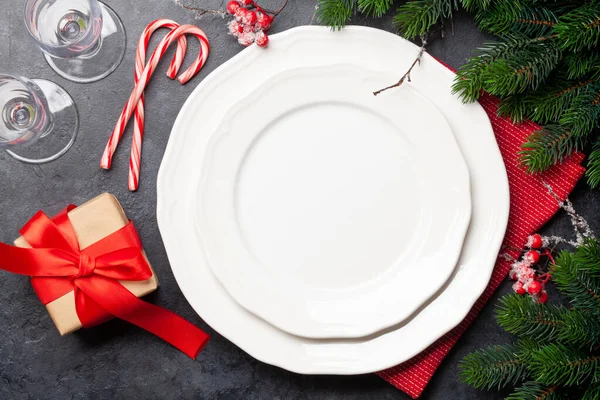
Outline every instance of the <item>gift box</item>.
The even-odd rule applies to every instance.
[[[0,270],[30,277],[32,285],[41,302],[45,305],[61,336],[81,328],[90,328],[116,317],[142,328],[169,343],[190,357],[194,359],[210,339],[209,335],[185,319],[163,308],[143,301],[140,297],[157,289],[159,281],[149,263],[134,224],[126,218],[125,213],[115,197],[109,194],[104,194],[78,207],[71,205],[52,218],[39,210],[21,229],[21,237],[16,240],[14,247],[0,242]]]
[[[67,214],[72,226],[81,250],[82,250],[104,238],[125,227],[129,222],[122,207],[114,195],[105,193],[71,210]],[[65,335],[82,328],[82,323],[77,315],[74,290],[47,304],[46,308],[60,334]],[[152,277],[143,281],[119,281],[124,287],[137,297],[142,297],[156,290],[159,283],[154,271],[151,267]],[[22,235],[14,242],[17,247],[26,248],[32,248]],[[37,285],[51,284],[40,280]],[[144,252],[143,254],[146,261],[150,265]]]

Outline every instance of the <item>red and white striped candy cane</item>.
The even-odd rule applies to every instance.
[[[130,160],[128,184],[129,189],[133,191],[138,189],[139,184],[139,180],[141,160],[141,153],[144,129],[144,124],[145,114],[144,110],[145,102],[145,97],[143,93],[135,108],[134,123]],[[168,28],[172,30],[178,28],[180,25],[174,21],[166,19],[159,19],[152,22],[146,27],[141,36],[138,43],[135,65],[134,83],[138,83],[145,67],[147,47],[153,33],[160,28]],[[178,37],[178,43],[176,51],[168,70],[167,75],[170,79],[175,79],[184,59],[187,48],[187,41],[185,35]]]
[[[153,53],[143,72],[117,122],[101,159],[100,166],[105,169],[109,169],[111,165],[112,159],[118,143],[133,112],[150,78],[154,72],[160,59],[170,45],[182,35],[189,34],[197,37],[200,43],[200,51],[198,56],[191,66],[178,77],[178,81],[182,84],[186,83],[202,69],[208,57],[210,46],[206,35],[199,27],[192,25],[183,25],[172,31],[162,40]]]

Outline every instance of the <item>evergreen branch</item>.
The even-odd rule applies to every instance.
[[[565,64],[567,72],[567,77],[570,79],[580,79],[590,75],[590,80],[598,80],[600,77],[600,53],[596,52],[591,52],[589,53],[571,53],[566,55],[563,60]]]
[[[335,30],[339,30],[345,26],[350,20],[356,10],[357,5],[356,0],[319,0],[317,11],[317,17],[319,22],[330,27]]]
[[[549,125],[529,136],[526,143],[521,146],[523,150],[519,152],[522,163],[530,173],[535,173],[545,171],[553,165],[561,162],[575,152],[583,147],[584,141],[581,137],[575,136],[565,126],[557,125]]]
[[[568,312],[565,308],[551,305],[545,306],[533,302],[528,298],[514,294],[503,297],[500,301],[500,305],[496,312],[496,319],[499,325],[505,330],[520,337],[528,337],[534,340],[552,340],[556,338],[560,326],[563,325],[564,313]]]
[[[393,4],[393,0],[358,0],[358,8],[360,12],[370,16],[376,17],[380,17],[387,13]]]
[[[589,386],[581,396],[581,400],[596,400],[600,399],[600,383],[594,383]]]
[[[480,11],[485,10],[491,5],[492,1],[493,0],[460,0],[460,1],[462,5],[466,10],[471,12],[476,11]]]
[[[597,188],[600,184],[600,138],[597,138],[588,159],[586,175],[588,183],[592,188]]]
[[[585,86],[573,100],[569,108],[565,111],[560,120],[560,123],[572,127],[572,131],[574,135],[583,136],[588,134],[595,128],[599,126],[600,120],[600,84],[590,84]]]
[[[522,76],[527,77],[529,74],[527,66],[523,66],[519,61],[517,54],[531,52],[532,48],[539,48],[540,42],[544,48],[545,42],[554,40],[555,36],[549,36],[532,39],[522,34],[508,35],[500,41],[496,42],[488,42],[474,52],[474,56],[469,59],[466,64],[459,69],[452,89],[453,93],[458,93],[460,98],[465,102],[471,102],[478,99],[482,90],[487,89],[486,80],[492,80],[493,76],[490,72],[491,65],[501,60],[508,59],[521,65],[516,67],[514,71],[508,71],[509,78],[522,80]],[[522,69],[519,74],[514,74],[518,69]],[[542,53],[547,50],[542,47]],[[508,96],[515,93],[507,93]],[[506,75],[504,80],[507,80]]]
[[[597,315],[600,315],[600,279],[595,276],[596,274],[587,269],[581,259],[578,259],[578,254],[583,251],[585,247],[598,247],[599,243],[595,240],[587,240],[584,244],[577,249],[573,254],[565,251],[560,253],[556,260],[556,264],[551,267],[553,279],[559,289],[568,297],[575,308],[582,310],[586,310]]]
[[[600,320],[597,315],[576,309],[572,309],[562,315],[562,323],[558,331],[557,340],[562,343],[568,345],[578,348],[591,350],[597,347],[600,343]]]
[[[584,245],[578,247],[577,250],[573,255],[573,260],[577,265],[579,270],[584,272],[594,278],[600,278],[600,242],[593,239],[588,239],[582,244]]]
[[[427,34],[433,26],[443,21],[443,19],[452,17],[452,9],[457,7],[456,0],[411,0],[400,6],[398,12],[393,21],[394,25],[398,30],[399,34],[409,39],[412,39],[418,36]]]
[[[500,346],[493,346],[486,349],[474,352],[468,355],[460,362],[459,366],[460,370],[459,374],[462,381],[474,387],[481,389],[489,389],[495,387],[500,388],[523,381],[528,375],[526,357],[528,357],[532,350],[540,347],[534,343],[529,341],[522,341],[515,344],[504,345]]]
[[[501,298],[501,304],[496,313],[496,318],[500,326],[505,330],[522,338],[528,338],[537,342],[542,341],[556,341],[579,348],[595,348],[600,342],[600,319],[593,315],[574,309],[568,309],[564,306],[544,305],[532,301],[528,298],[513,294]]]
[[[503,1],[496,3],[484,13],[479,13],[476,18],[478,25],[482,30],[498,35],[502,35],[517,32],[533,37],[542,36],[550,34],[554,25],[558,22],[558,17],[550,8],[536,4],[528,4],[521,1]]]
[[[507,56],[496,60],[489,65],[484,74],[483,80],[485,89],[492,94],[501,96],[505,96],[523,92],[528,89],[535,90],[539,87],[542,82],[547,78],[557,65],[560,59],[560,52],[553,41],[539,41],[537,40],[530,43],[530,45],[523,49]]]
[[[558,400],[567,398],[564,392],[560,390],[557,386],[546,386],[533,381],[529,381],[524,383],[521,387],[517,388],[513,393],[506,398],[506,400]]]
[[[530,119],[541,124],[554,123],[560,121],[566,111],[570,109],[575,99],[583,95],[594,82],[592,79],[579,80],[577,81],[565,79],[560,73],[559,76],[555,76],[552,80],[544,84],[543,87],[533,93],[527,98],[529,115]]]
[[[531,108],[528,101],[528,93],[522,94],[517,94],[504,97],[500,100],[499,107],[497,111],[498,115],[504,117],[509,117],[515,123],[519,123],[525,120],[530,113],[531,112]]]
[[[556,385],[567,386],[581,385],[587,382],[596,382],[600,377],[600,356],[594,356],[582,351],[558,344],[550,344],[532,352],[532,362],[530,366],[531,373],[536,381],[542,384],[550,386]]]
[[[585,5],[579,7],[559,18],[559,23],[554,26],[553,31],[558,34],[561,48],[566,50],[577,51],[594,48],[600,43],[600,3],[593,1]]]

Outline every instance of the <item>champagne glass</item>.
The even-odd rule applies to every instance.
[[[77,110],[73,101],[67,92],[61,87],[50,81],[37,79],[30,79],[0,74],[0,148],[6,149],[7,153],[19,160],[27,163],[38,164],[55,160],[64,154],[73,144],[79,127]]]
[[[116,13],[108,6],[96,0],[25,0],[25,23],[30,34],[37,42],[50,66],[60,75],[65,78],[80,83],[94,82],[107,76],[116,69],[122,60],[126,49],[126,36],[124,26]]]

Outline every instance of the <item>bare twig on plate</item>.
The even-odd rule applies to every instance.
[[[410,76],[411,72],[416,65],[420,63],[423,54],[427,43],[427,35],[422,35],[420,36],[422,44],[420,48],[416,58],[406,73],[401,77],[399,81],[394,84],[379,90],[375,91],[373,94],[376,96],[383,92],[388,90],[394,88],[401,86],[407,79],[408,82],[412,81]]]

